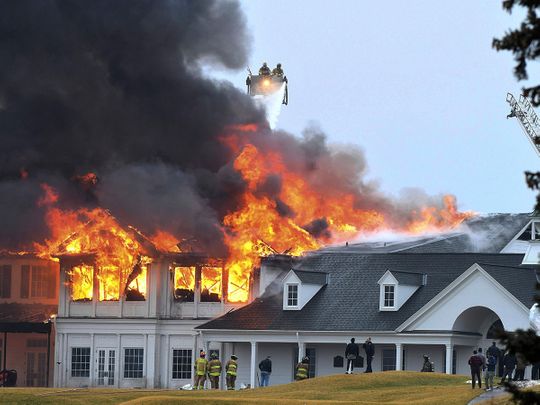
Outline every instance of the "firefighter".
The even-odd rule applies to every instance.
[[[421,372],[434,372],[434,363],[430,361],[430,360],[429,356],[425,354],[426,355],[423,355],[424,360]]]
[[[301,362],[296,365],[296,369],[295,378],[296,381],[300,381],[308,378],[309,374],[309,359],[307,356],[303,358]]]
[[[205,359],[206,353],[201,350],[200,352],[200,356],[195,362],[195,374],[194,389],[196,390],[200,389],[204,389],[205,380],[208,368],[208,362],[206,358]]]
[[[235,354],[231,355],[231,359],[227,362],[225,369],[226,369],[226,378],[227,390],[235,390],[235,383],[237,375],[237,365],[238,367],[237,361],[238,357]]]
[[[282,67],[281,68],[281,63],[278,63],[276,67],[272,71],[272,75],[280,77],[283,77],[284,73]]]
[[[259,75],[265,76],[269,76],[271,73],[270,68],[268,67],[266,62],[264,62],[262,66],[259,70]]]
[[[210,355],[211,359],[208,363],[208,374],[212,389],[219,389],[219,380],[222,370],[222,366],[221,362],[218,358],[217,354],[215,352]]]

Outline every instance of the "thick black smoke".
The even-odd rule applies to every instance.
[[[236,175],[226,168],[231,153],[217,139],[227,126],[249,122],[264,124],[264,114],[254,106],[249,98],[229,84],[217,83],[201,77],[200,63],[216,63],[232,69],[246,66],[249,43],[245,19],[235,1],[87,0],[0,1],[0,165],[0,247],[10,247],[42,237],[44,228],[35,200],[39,193],[38,180],[45,177],[80,188],[74,177],[89,172],[95,172],[100,179],[94,199],[82,198],[83,203],[109,206],[114,214],[131,223],[141,222],[148,232],[161,225],[176,211],[176,219],[168,223],[169,231],[188,232],[200,240],[215,238],[221,210],[235,200],[223,196],[242,187]],[[65,204],[82,202],[64,185],[61,195]],[[22,169],[30,175],[26,181],[18,180]],[[75,200],[65,202],[69,195]]]
[[[36,204],[42,192],[41,183],[48,183],[58,191],[61,199],[55,204],[63,209],[100,206],[108,209],[124,223],[130,223],[151,236],[158,228],[198,242],[198,247],[212,254],[225,254],[221,224],[226,214],[237,209],[246,184],[233,166],[233,151],[222,142],[222,135],[238,124],[257,124],[259,130],[246,135],[264,154],[277,150],[288,170],[300,174],[321,197],[353,194],[356,209],[383,211],[389,222],[399,228],[424,204],[441,207],[441,199],[414,190],[399,200],[382,195],[377,184],[366,180],[367,164],[362,150],[351,146],[329,147],[324,134],[316,128],[308,128],[301,138],[279,131],[270,131],[262,110],[257,108],[250,98],[228,83],[211,81],[201,74],[203,64],[218,64],[231,69],[239,69],[247,65],[249,41],[244,17],[237,1],[185,0],[18,0],[0,2],[0,248],[26,248],[34,241],[41,241],[48,236],[44,219],[45,207]],[[255,192],[256,196],[274,199],[278,214],[294,219],[298,215],[280,196],[284,180],[281,173],[271,173]],[[320,239],[330,240],[329,219],[322,217],[300,225]],[[96,173],[98,181],[87,183],[80,177],[89,172]]]

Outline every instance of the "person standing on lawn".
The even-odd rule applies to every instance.
[[[347,367],[346,374],[351,374],[353,373],[354,363],[357,358],[358,358],[359,354],[359,348],[357,344],[355,342],[355,338],[351,338],[350,342],[346,347],[345,353],[345,357],[347,360]]]
[[[478,356],[478,355],[476,350],[474,350],[472,355],[469,359],[468,364],[470,365],[472,381],[472,387],[474,390],[477,380],[478,384],[479,388],[481,388],[481,370],[483,363],[482,357]]]
[[[259,364],[259,369],[261,372],[261,376],[260,387],[264,387],[269,385],[269,381],[270,375],[272,371],[272,367],[271,356],[267,356],[265,360],[261,361]]]

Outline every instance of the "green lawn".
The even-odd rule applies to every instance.
[[[463,405],[483,391],[477,389],[473,390],[465,381],[469,378],[465,376],[455,376],[436,373],[401,372],[386,372],[382,373],[327,376],[279,386],[239,391],[198,391],[119,389],[70,389],[38,388],[0,388],[0,404],[126,404],[248,404],[388,404]]]

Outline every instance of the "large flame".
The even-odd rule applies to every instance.
[[[146,295],[146,275],[148,265],[151,261],[149,257],[142,255],[143,250],[140,243],[134,237],[134,233],[126,230],[105,210],[97,208],[91,210],[81,209],[75,211],[63,210],[51,206],[47,211],[46,220],[53,236],[43,244],[34,244],[41,257],[56,257],[65,255],[75,257],[80,254],[91,255],[91,259],[86,257],[81,259],[83,263],[72,268],[67,271],[71,279],[73,300],[91,300],[97,287],[98,298],[102,301],[117,300],[124,294],[134,300],[142,300]],[[52,191],[49,187],[44,187],[45,196],[51,195]],[[44,198],[39,201],[53,202],[57,199]]]
[[[288,167],[281,152],[273,150],[262,151],[247,139],[233,134],[222,138],[235,154],[234,168],[244,179],[246,186],[237,209],[223,217],[223,231],[229,254],[225,261],[228,283],[223,290],[224,278],[221,267],[174,267],[174,297],[181,301],[193,301],[195,290],[199,289],[201,301],[219,301],[223,291],[228,291],[227,299],[231,302],[245,302],[249,297],[250,275],[261,257],[274,253],[300,255],[306,251],[317,249],[326,244],[353,240],[360,235],[377,231],[394,230],[410,233],[430,232],[451,229],[473,214],[458,212],[454,196],[444,196],[443,208],[423,207],[411,213],[409,222],[396,227],[381,209],[358,209],[357,196],[347,191],[324,192],[312,185],[304,175]],[[134,228],[121,226],[108,211],[98,208],[93,209],[61,210],[55,206],[59,198],[58,194],[50,185],[43,184],[43,195],[36,204],[48,207],[46,219],[51,231],[51,239],[35,246],[43,256],[91,254],[92,260],[85,259],[71,268],[69,274],[72,285],[72,300],[92,300],[96,295],[99,300],[117,300],[122,296],[140,299],[145,298],[148,266],[151,262],[136,235],[141,235]],[[160,252],[179,252],[180,236],[159,230],[148,238]],[[272,197],[259,191],[271,176],[280,176],[280,187]],[[257,130],[256,124],[233,127],[233,131],[248,136]],[[96,175],[88,174],[74,179],[89,187],[97,183]],[[309,227],[313,224],[319,224],[323,232],[315,232]],[[195,274],[200,270],[200,277]]]
[[[280,154],[274,151],[262,153],[255,145],[248,143],[238,146],[239,137],[225,139],[238,154],[234,162],[234,167],[243,177],[247,185],[240,209],[224,217],[224,224],[228,229],[226,240],[231,254],[228,261],[229,277],[229,301],[245,301],[248,296],[247,284],[250,272],[257,264],[259,257],[272,253],[286,253],[294,255],[321,247],[324,243],[334,243],[353,239],[360,234],[391,229],[393,226],[387,222],[383,212],[355,208],[355,196],[344,192],[328,194],[314,189],[301,175],[287,168]],[[432,207],[424,207],[418,212],[412,212],[413,219],[398,231],[412,233],[419,233],[451,229],[473,214],[469,212],[461,213],[457,211],[454,196],[444,196],[444,209]],[[277,174],[283,179],[278,199],[273,199],[258,195],[257,190],[271,174]],[[306,225],[323,218],[327,230],[320,235],[315,236],[306,230]],[[277,200],[288,206],[292,214],[286,215],[278,213]]]

